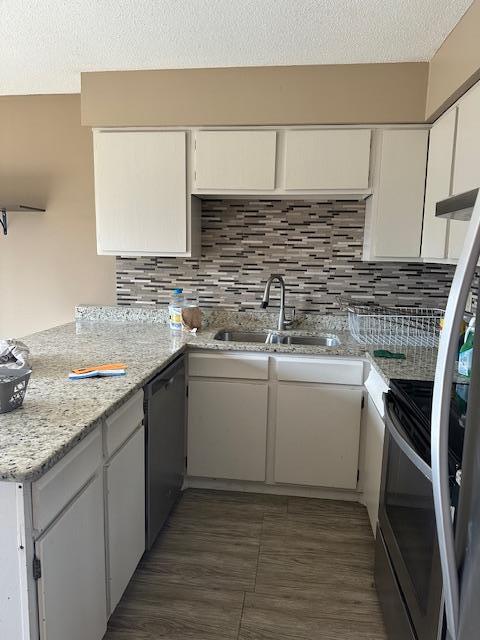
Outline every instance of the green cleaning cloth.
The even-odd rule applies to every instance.
[[[390,359],[405,360],[406,358],[405,354],[403,353],[397,353],[386,350],[380,349],[374,351],[373,354],[376,357]]]

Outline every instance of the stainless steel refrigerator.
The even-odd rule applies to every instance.
[[[480,312],[480,304],[476,308],[476,328],[465,431],[459,503],[455,514],[451,510],[448,471],[448,442],[450,399],[458,352],[458,339],[468,297],[474,286],[474,295],[479,294],[475,274],[480,256],[480,205],[479,188],[441,201],[437,204],[436,215],[453,219],[470,220],[462,252],[458,262],[447,304],[444,326],[440,340],[433,395],[431,434],[431,445],[432,479],[436,522],[443,581],[443,592],[447,625],[446,640],[477,640],[480,636]]]

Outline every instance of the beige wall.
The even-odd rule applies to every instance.
[[[0,236],[0,335],[19,336],[71,320],[76,303],[110,303],[114,301],[114,258],[96,256],[93,174],[90,126],[193,125],[249,125],[383,123],[405,123],[432,120],[478,78],[480,65],[480,0],[476,1],[438,51],[430,64],[418,63],[167,70],[82,73],[82,97],[70,95],[0,97],[0,201],[46,205],[46,214],[11,214],[9,237]]]
[[[408,123],[432,122],[480,78],[480,0],[475,1],[446,39],[429,63],[409,63],[257,67],[104,72],[82,73],[82,124],[89,126],[127,126],[248,125]]]
[[[9,232],[7,238],[0,234],[0,336],[20,336],[71,320],[76,303],[114,302],[114,258],[96,256],[93,169],[91,131],[80,126],[80,95],[56,95],[52,96],[0,97],[0,200],[45,205],[48,210],[43,214],[24,214],[12,213],[9,217]]]
[[[379,64],[261,67],[100,72],[82,73],[82,124],[89,126],[127,126],[245,125],[384,123],[404,123],[421,122],[424,118],[428,71],[428,63],[399,63],[395,64]]]
[[[437,117],[480,78],[480,0],[475,0],[467,12],[446,39],[430,62],[426,112],[427,120],[432,121]]]

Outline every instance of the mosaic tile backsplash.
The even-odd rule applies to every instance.
[[[359,301],[372,301],[395,306],[407,305],[437,307],[444,307],[454,271],[454,266],[430,264],[361,262],[366,207],[362,202],[255,201],[251,200],[203,200],[202,205],[202,255],[200,259],[145,257],[119,257],[116,262],[117,296],[119,305],[149,305],[166,304],[172,287],[183,287],[188,297],[195,296],[202,307],[220,306],[234,310],[254,310],[259,308],[266,280],[271,273],[282,273],[286,279],[286,307],[294,307],[300,312],[341,313],[337,300],[340,295]],[[278,305],[278,290],[274,284],[271,291],[271,306]]]

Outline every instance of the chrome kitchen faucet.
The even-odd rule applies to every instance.
[[[270,288],[273,281],[276,280],[279,282],[281,289],[280,308],[279,313],[278,326],[278,330],[281,331],[285,330],[287,326],[291,324],[291,321],[286,321],[285,316],[285,283],[282,275],[278,274],[272,274],[268,279],[265,288],[262,301],[261,306],[264,310],[269,304],[270,298]]]

